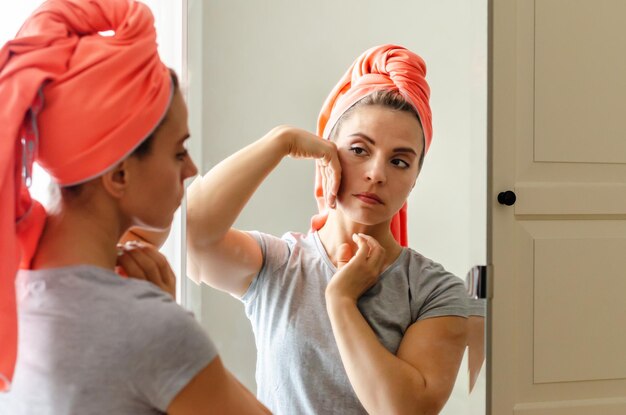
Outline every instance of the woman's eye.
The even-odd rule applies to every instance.
[[[176,158],[179,160],[184,160],[187,156],[189,151],[185,150],[184,151],[176,154]]]
[[[394,159],[390,162],[393,164],[401,168],[405,169],[410,167],[410,165],[406,162],[404,160],[398,159]]]
[[[350,151],[357,155],[363,155],[366,153],[365,149],[364,149],[360,147],[352,147],[348,150]]]

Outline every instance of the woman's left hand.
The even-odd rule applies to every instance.
[[[151,282],[175,298],[176,290],[176,277],[164,255],[159,252],[156,247],[147,243],[135,241],[131,241],[117,246],[121,253],[118,257],[117,262],[117,271],[122,275]]]
[[[339,250],[338,266],[339,270],[332,278],[326,289],[326,296],[327,300],[346,298],[352,301],[356,302],[361,295],[376,284],[383,268],[385,257],[385,250],[373,237],[363,234],[354,234],[353,239],[359,247],[353,257],[349,244],[343,244]]]

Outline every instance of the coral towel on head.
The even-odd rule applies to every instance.
[[[417,110],[424,134],[426,152],[430,146],[432,138],[432,118],[429,102],[430,90],[425,78],[426,74],[426,66],[421,57],[401,46],[393,45],[381,45],[368,50],[358,57],[328,96],[321,110],[318,120],[317,134],[326,139],[341,116],[352,106],[367,95],[379,90],[390,90],[397,91]],[[320,230],[326,222],[327,210],[323,192],[321,169],[316,166],[315,194],[319,213],[312,218],[311,225],[313,230]],[[395,239],[403,246],[408,246],[406,207],[406,203],[393,218],[391,224],[391,229]]]
[[[172,95],[172,85],[169,71],[158,56],[153,16],[147,6],[133,0],[48,0],[35,11],[23,25],[15,39],[5,44],[0,51],[0,198],[0,315],[0,390],[8,390],[13,374],[17,352],[17,325],[14,281],[18,266],[28,269],[44,225],[46,214],[44,208],[30,197],[26,184],[30,181],[32,162],[37,161],[59,185],[77,184],[99,176],[128,155],[152,132],[166,112]],[[98,33],[113,30],[115,35],[104,37]]]

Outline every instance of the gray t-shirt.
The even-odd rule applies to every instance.
[[[64,415],[69,414],[155,414],[164,413],[172,400],[190,380],[212,361],[217,354],[215,346],[191,314],[182,308],[167,294],[150,282],[122,278],[111,271],[93,266],[82,265],[70,267],[33,271],[19,271],[16,283],[18,302],[19,333],[17,365],[10,393],[0,394],[0,414]]]
[[[250,232],[261,245],[264,261],[262,268],[242,298],[254,332],[258,351],[256,377],[259,399],[277,415],[316,414],[366,414],[365,410],[356,397],[341,361],[325,306],[325,288],[337,270],[327,255],[316,233],[303,234],[289,233],[280,238],[257,232]],[[391,352],[395,354],[408,327],[418,320],[446,315],[467,317],[467,295],[463,282],[440,265],[406,247],[395,262],[382,273],[378,282],[358,300],[358,307],[382,344]]]

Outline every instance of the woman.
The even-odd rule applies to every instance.
[[[428,86],[425,80],[425,65],[420,57],[400,46],[384,45],[370,49],[360,56],[328,97],[319,117],[318,136],[289,127],[280,127],[225,160],[188,187],[188,242],[191,277],[241,298],[255,334],[258,351],[257,370],[258,397],[277,414],[324,413],[356,414],[365,413],[439,413],[451,392],[466,344],[466,294],[462,282],[436,263],[406,247],[406,199],[413,188],[432,137]],[[312,219],[312,231],[306,235],[290,232],[280,238],[257,232],[242,232],[231,226],[258,186],[285,156],[317,159],[316,194],[320,213]]]
[[[152,14],[144,4],[131,0],[48,0],[25,22],[16,38],[0,50],[0,102],[2,174],[2,305],[2,387],[11,391],[0,397],[0,412],[13,414],[76,413],[153,414],[268,413],[266,409],[225,370],[213,344],[190,314],[178,306],[173,299],[175,280],[167,261],[153,248],[139,243],[129,244],[118,254],[117,242],[133,225],[160,231],[168,228],[184,194],[184,180],[198,173],[183,144],[188,137],[187,111],[175,76],[158,58]],[[56,182],[57,198],[49,212],[30,197],[27,186],[33,161],[37,160]],[[113,271],[118,265],[136,279],[122,278]],[[14,281],[17,288],[19,333],[16,325]],[[98,35],[105,30],[116,31],[110,38]],[[19,261],[21,269],[14,278]]]

